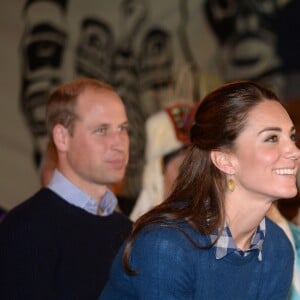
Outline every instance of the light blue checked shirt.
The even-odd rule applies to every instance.
[[[258,260],[262,262],[262,247],[265,236],[266,229],[265,220],[264,218],[259,225],[256,232],[253,237],[249,248],[247,251],[243,251],[237,248],[233,239],[229,228],[226,223],[225,223],[220,237],[214,246],[215,248],[215,253],[216,259],[220,259],[224,257],[228,254],[234,252],[242,256],[248,256],[249,252],[258,249]],[[217,238],[217,234],[211,234],[210,238],[213,243]]]
[[[61,173],[56,169],[50,182],[48,186],[53,192],[57,194],[66,201],[71,204],[83,209],[91,214],[105,216],[111,215],[116,207],[117,203],[117,198],[108,188],[101,201],[100,208],[98,205],[98,200],[94,199],[85,193],[72,183]]]

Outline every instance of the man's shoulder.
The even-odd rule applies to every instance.
[[[50,212],[52,207],[54,208],[56,201],[54,199],[58,197],[50,190],[46,188],[42,188],[31,196],[23,201],[8,212],[3,221],[5,223],[9,221],[16,220],[23,220],[27,218],[34,219],[44,214],[44,212]]]
[[[57,228],[55,225],[58,221],[57,206],[53,198],[50,190],[42,188],[33,195],[9,211],[1,222],[0,231],[0,236],[8,241],[15,239],[21,240],[33,238],[41,239],[45,234],[45,231],[50,232]]]
[[[107,217],[99,217],[102,219],[106,220],[111,223],[111,225],[117,226],[117,227],[122,229],[126,231],[131,231],[133,224],[133,223],[129,218],[129,217],[122,213],[116,212],[112,212],[114,213]]]

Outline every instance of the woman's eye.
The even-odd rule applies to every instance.
[[[295,133],[291,135],[291,140],[295,142],[298,141],[298,137]]]
[[[276,135],[274,135],[269,137],[264,141],[269,142],[270,142],[274,143],[278,141],[278,136]]]

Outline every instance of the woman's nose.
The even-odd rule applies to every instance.
[[[300,149],[294,144],[292,144],[289,148],[287,155],[288,158],[294,160],[298,160],[300,157]]]

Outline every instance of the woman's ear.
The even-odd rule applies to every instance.
[[[68,149],[68,145],[69,133],[68,129],[66,128],[61,124],[56,124],[53,129],[52,134],[53,132],[53,140],[55,144],[58,151],[62,151],[63,152],[67,150]]]
[[[218,169],[227,174],[231,174],[231,175],[235,173],[235,170],[232,161],[232,155],[230,155],[230,153],[218,150],[212,150],[210,154],[211,159],[213,163]]]

